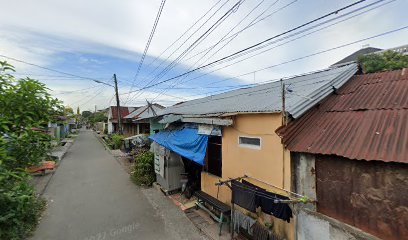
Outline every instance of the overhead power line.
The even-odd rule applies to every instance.
[[[234,12],[237,10],[244,0],[239,0],[213,24],[202,34],[185,50],[174,60],[169,64],[159,73],[144,86],[147,86],[153,83],[161,78],[172,68],[185,56],[214,31],[223,22]],[[134,96],[133,97],[133,98],[138,97],[138,95]],[[222,7],[226,4],[224,4],[220,7]],[[129,91],[130,94],[133,91]]]
[[[244,21],[254,11],[264,2],[262,1],[257,5],[245,16],[226,34],[215,44],[210,47],[212,48],[208,48],[207,52],[203,55],[196,61],[192,67],[187,70],[188,71],[192,68],[208,54],[219,44],[223,42],[224,40],[229,39],[229,40],[220,47],[206,59],[203,63],[204,63],[209,60],[215,55],[218,53],[231,42],[241,33],[246,29],[253,25],[256,21],[260,18],[272,7],[280,1],[276,0],[270,4],[264,11],[251,21],[243,29],[232,35],[232,37],[227,37],[230,33]],[[161,92],[167,92],[176,86],[182,83],[184,79],[188,77],[188,75],[185,75],[184,77],[180,79],[175,83],[167,89],[166,89]],[[294,1],[280,8],[268,15],[268,17],[269,17],[278,12],[282,10],[287,6],[297,1],[297,0]],[[153,100],[157,99],[161,94],[158,94]]]
[[[165,53],[172,47],[184,36],[196,25],[209,13],[214,9],[214,7],[218,5],[222,0],[218,0],[208,11],[197,20],[186,30],[174,41],[163,51],[148,64],[148,66],[152,65],[154,63]],[[228,2],[230,0],[226,1]]]
[[[174,54],[196,34],[204,25],[208,23],[208,21],[224,7],[230,0],[228,0],[220,6],[211,16],[209,16],[207,20],[203,23],[191,34],[174,50],[171,54],[164,59],[161,60],[160,64],[157,65],[153,70],[148,73],[149,76],[154,74],[154,72],[162,66],[165,62],[169,60],[170,57]],[[218,1],[215,5],[202,16],[202,18],[206,16],[217,4],[218,6]],[[187,29],[186,31],[183,35],[189,31]],[[191,28],[196,24],[194,24],[189,28]],[[196,23],[200,21],[201,18],[196,22]],[[146,85],[150,84],[150,82],[147,84]],[[181,35],[180,39],[182,37]]]
[[[37,64],[31,63],[26,61],[11,57],[1,54],[0,53],[0,57],[1,57],[12,60],[18,62],[28,65],[30,65],[39,68],[49,71],[54,72],[65,75],[78,78],[93,81],[102,84],[107,85],[113,87],[113,85],[107,83],[101,80],[96,79],[88,77],[81,76],[79,75],[66,72],[58,70],[53,69],[48,67],[41,66]]]
[[[401,31],[407,29],[408,29],[408,25],[406,26],[378,34],[373,36],[361,39],[351,42],[341,45],[331,48],[324,50],[300,57],[292,59],[287,61],[272,65],[256,70],[257,71],[261,71],[283,65],[293,62],[305,59],[311,57],[315,56],[332,51],[346,47],[352,45],[366,41],[384,36]]]
[[[255,44],[236,52],[227,56],[214,61],[186,72],[162,81],[149,85],[135,91],[138,91],[156,86],[164,83],[181,77],[196,71],[203,69],[220,62],[228,59],[232,57],[254,48],[271,41],[272,40],[279,37],[292,32],[306,26],[325,18],[339,13],[339,12],[352,7],[358,4],[365,2],[367,0],[362,0],[355,2],[344,7],[331,12],[315,19],[307,22],[296,27],[274,36]]]
[[[130,90],[131,91],[138,76],[144,61],[146,55],[152,40],[158,24],[166,0],[162,0],[161,4],[159,8],[158,12],[149,37],[147,42],[143,53],[140,61],[133,81],[132,80],[132,84]]]
[[[374,7],[358,13],[336,22],[300,36],[277,45],[257,53],[245,58],[239,60],[227,65],[208,72],[204,73],[200,75],[182,82],[183,83],[189,82],[203,77],[210,74],[229,67],[264,53],[302,38],[330,27],[346,21],[353,18],[383,6],[397,0],[391,0],[389,1]],[[366,8],[374,5],[380,2],[382,2],[385,0],[380,0],[375,2],[337,17],[318,24],[307,29],[293,34],[287,37],[284,37],[280,39],[275,40],[274,43],[276,43],[286,39],[289,37],[295,36],[299,34],[320,26],[324,24],[343,17]],[[227,78],[219,81],[210,83],[205,86],[212,85],[217,83],[244,76],[254,74],[261,70],[255,70],[257,71],[252,71],[232,77]],[[217,65],[211,66],[213,67]]]
[[[407,29],[408,29],[408,25],[405,26],[379,34],[369,37],[365,38],[355,41],[324,50],[300,57],[283,62],[266,67],[258,70],[259,71],[260,71],[273,68],[279,66],[293,62],[301,60],[315,56],[325,53],[329,52],[346,47],[352,45],[366,41],[372,39],[380,37],[394,33]],[[222,99],[237,96],[235,95],[230,95],[223,98]],[[247,92],[249,93],[253,93],[258,92],[261,90],[256,90],[252,92]]]
[[[221,41],[222,42],[229,40],[228,42],[230,42],[230,39],[233,38],[237,37],[239,34],[250,28],[254,26],[258,23],[263,21],[277,13],[283,10],[293,4],[297,2],[299,0],[293,0],[287,4],[277,9],[271,13],[263,17],[260,17],[264,14],[272,7],[279,1],[276,1],[274,2],[269,6],[256,18],[252,21],[245,27],[237,32],[226,38]],[[213,45],[206,48],[201,51],[200,51],[186,59],[186,61],[190,60],[190,59],[195,57],[205,52],[210,49],[211,49],[216,45]]]

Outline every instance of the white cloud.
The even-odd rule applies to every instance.
[[[16,0],[12,1],[0,0],[2,11],[0,15],[0,53],[40,65],[49,66],[60,60],[59,52],[99,53],[137,61],[143,51],[161,1],[137,1],[133,0],[107,1],[88,0],[56,1],[51,0],[35,1]],[[408,1],[396,1],[388,5],[366,14],[307,37],[277,48],[269,52],[222,70],[216,73],[229,77],[235,76],[274,64],[278,64],[295,58],[386,31],[399,26],[406,16],[404,10],[408,8]],[[308,1],[300,0],[289,7],[239,35],[235,40],[223,48],[211,61],[277,34],[345,5],[345,1]],[[149,56],[157,56],[195,21],[217,1],[206,1],[175,0],[166,2],[157,30],[149,50]],[[255,74],[255,81],[253,74],[240,78],[246,82],[257,82],[324,68],[344,57],[367,43],[374,47],[386,48],[406,44],[408,34],[407,31],[362,43],[304,60],[281,66]],[[235,13],[194,50],[190,56],[216,42],[248,13],[258,2],[246,0]],[[92,83],[81,83],[77,82],[69,86],[63,82],[56,84],[49,83],[52,89],[59,90],[77,89],[89,87]],[[93,104],[104,105],[112,94],[111,90],[106,90],[87,104],[88,109]],[[237,30],[243,27],[261,11],[275,0],[271,0],[263,3]],[[85,94],[67,94],[63,98],[69,105]],[[87,63],[102,64],[101,60],[80,56],[79,63]],[[23,64],[16,64],[19,70],[42,72]],[[269,13],[290,2],[289,0],[280,0]],[[196,37],[191,39],[172,58],[178,55],[183,49],[194,41]],[[220,17],[234,2],[232,1],[216,16]],[[171,97],[161,96],[160,101],[177,101]],[[146,92],[141,99],[153,97],[154,92]],[[190,66],[195,62],[194,59],[182,63]],[[204,83],[202,79],[194,82],[198,85]],[[206,29],[214,22],[216,18],[206,25]]]

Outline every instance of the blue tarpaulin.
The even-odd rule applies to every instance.
[[[183,129],[168,131],[162,131],[151,136],[149,138],[160,145],[182,156],[200,164],[200,165],[204,165],[204,159],[206,154],[206,150],[208,143],[208,135],[198,135],[198,129],[192,128],[183,128]]]

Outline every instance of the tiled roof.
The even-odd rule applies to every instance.
[[[320,106],[314,108],[298,119],[277,131],[282,138],[284,143],[291,152],[305,152],[319,154],[332,154],[360,160],[378,160],[388,162],[401,162],[408,163],[408,69],[360,75],[355,76],[334,94],[325,99]]]
[[[169,107],[161,111],[159,115],[177,114],[184,115],[201,115],[231,113],[280,112],[282,107],[281,94],[281,83],[279,81],[260,85],[254,87],[236,90],[199,99],[184,102],[174,106]],[[357,65],[353,64],[337,68],[332,68],[321,71],[303,75],[283,80],[290,91],[286,95],[286,111],[295,118],[299,117],[302,114],[332,92],[333,88],[339,88],[357,72]]]

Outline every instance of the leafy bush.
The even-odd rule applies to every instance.
[[[134,166],[131,175],[132,180],[138,185],[140,185],[151,186],[156,179],[156,176],[154,170],[154,154],[146,150],[140,150],[139,154],[136,155],[134,161]]]
[[[122,135],[117,134],[113,134],[111,137],[112,143],[113,148],[116,149],[120,149],[121,145],[122,147],[122,142],[124,138],[124,136]]]
[[[44,204],[42,200],[37,199],[34,188],[28,183],[29,175],[24,171],[28,167],[38,163],[45,158],[47,153],[51,146],[51,137],[43,131],[49,122],[53,120],[61,111],[60,102],[56,99],[52,98],[44,84],[38,81],[28,78],[16,80],[10,72],[14,71],[13,67],[5,62],[0,61],[0,239],[24,239],[35,227]]]
[[[403,68],[408,67],[408,55],[404,55],[400,53],[393,51],[389,50],[384,52],[380,54],[371,54],[359,56],[358,61],[362,68],[365,73],[371,73],[375,72],[384,71],[395,70]]]
[[[36,197],[34,189],[28,182],[28,175],[23,172],[16,172],[0,168],[0,183],[1,187],[0,196],[0,239],[8,239],[12,240],[16,239],[25,239],[35,228],[41,213],[45,205],[44,201]]]

